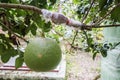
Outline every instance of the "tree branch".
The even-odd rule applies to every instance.
[[[87,17],[91,9],[93,4],[94,4],[95,0],[92,0],[92,1],[88,10],[87,11],[87,12],[82,19],[81,22],[85,22],[84,21]]]
[[[93,25],[96,25],[98,24],[113,12],[111,11],[115,11],[113,10],[118,7],[119,5],[120,7],[120,3],[115,6],[105,15],[99,20]]]
[[[78,34],[78,30],[76,30],[76,31],[73,38],[71,45],[73,46],[73,45]]]
[[[120,27],[120,24],[112,24],[110,25],[106,25],[94,26],[91,25],[87,27],[95,28],[99,28],[112,27]]]
[[[83,23],[73,19],[69,19],[69,18],[60,13],[54,12],[49,11],[45,9],[40,9],[34,6],[26,5],[17,4],[7,3],[0,3],[0,7],[5,8],[13,8],[18,9],[29,10],[43,15],[43,17],[44,17],[51,20],[53,23],[58,24],[65,24],[69,26],[72,26],[76,28],[81,29],[83,27],[85,28],[83,29],[97,28],[108,27],[112,27],[119,26],[119,24],[115,25],[109,25],[101,26],[97,26],[97,24],[96,23],[98,23],[109,15],[116,7],[120,6],[120,3],[118,4],[110,11],[102,18],[100,20],[93,25],[89,25],[83,24]],[[90,7],[90,9],[93,4],[94,0],[93,0]],[[90,10],[89,8],[88,11],[86,15],[87,16]]]
[[[92,0],[92,1],[88,10],[87,11],[87,12],[83,17],[81,21],[82,24],[84,21],[87,17],[92,7],[92,5],[93,5],[95,0]],[[78,34],[78,30],[77,29],[73,38],[71,46],[72,45],[73,45],[76,38]],[[82,27],[83,29],[85,28],[83,27]],[[87,27],[86,28],[87,30]],[[89,28],[88,27],[88,29],[89,29]]]
[[[18,9],[29,10],[43,15],[44,18],[48,20],[48,19],[52,21],[53,23],[58,24],[65,24],[69,26],[78,27],[76,28],[81,28],[81,26],[85,26],[85,24],[83,24],[80,22],[73,19],[70,19],[63,15],[63,14],[55,12],[52,12],[45,9],[40,9],[34,6],[26,5],[17,4],[7,3],[0,3],[0,7],[5,8],[13,8]]]
[[[17,9],[30,10],[36,12],[40,14],[42,14],[41,9],[38,8],[33,6],[27,5],[18,4],[6,3],[0,3],[0,7],[5,8],[13,8]]]

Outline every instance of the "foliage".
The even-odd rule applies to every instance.
[[[35,37],[38,28],[41,28],[42,30],[42,32],[49,32],[51,28],[51,24],[50,22],[46,23],[39,14],[29,11],[22,10],[18,9],[6,9],[0,8],[0,26],[1,24],[0,28],[7,33],[3,34],[0,34],[0,53],[2,62],[6,63],[7,62],[8,62],[10,58],[15,56],[18,55],[19,55],[18,59],[17,57],[15,63],[16,68],[20,68],[18,67],[22,66],[23,62],[24,62],[23,58],[23,54],[22,54],[23,52],[19,50],[20,48],[20,39],[19,41],[18,36],[20,36],[22,38],[28,34],[30,31]],[[31,1],[27,0],[24,1],[20,0],[0,0],[1,3],[10,3],[23,4],[32,5],[40,8],[51,9],[52,9],[52,7],[56,2],[56,0],[52,0],[48,1],[44,0],[29,0]]]
[[[113,7],[111,6],[115,6],[119,5],[119,1],[118,0],[112,1],[114,0],[96,0],[98,1],[92,0],[95,1],[93,5],[92,6],[91,10],[88,15],[88,16],[85,21],[86,24],[94,24],[98,25],[103,23],[104,24],[105,24],[104,21],[108,22],[109,20],[114,23],[119,22],[120,22],[119,19],[119,13],[120,9],[119,11],[120,8],[118,7],[114,7],[114,9],[112,9]],[[88,43],[87,44],[87,47],[85,47],[85,51],[92,52],[93,54],[93,59],[94,59],[97,53],[101,53],[102,56],[105,57],[107,56],[107,51],[116,47],[116,45],[115,44],[117,44],[119,44],[119,42],[115,42],[117,43],[113,44],[111,43],[106,43],[102,42],[102,39],[100,43],[99,38],[98,40],[97,35],[96,36],[96,38],[93,37],[94,34],[97,34],[101,31],[99,31],[97,30],[99,29],[95,29],[98,31],[97,33],[90,34],[92,33],[90,32],[87,31],[87,33],[84,29],[83,34],[84,35],[83,38],[84,38],[83,41],[84,42]],[[81,0],[81,2],[78,1],[79,4],[78,7],[77,13],[79,18],[85,17],[84,16],[87,12],[89,8],[90,4],[91,6],[90,0]],[[99,22],[101,21],[101,17],[103,17],[103,21],[100,24]],[[104,17],[108,16],[106,21],[106,19],[104,19]],[[107,13],[110,12],[109,14]],[[94,31],[95,31],[95,30],[91,30]]]
[[[59,43],[59,41],[62,37],[63,39],[69,41],[72,45],[73,46],[81,47],[85,50],[93,53],[93,59],[94,59],[97,53],[101,53],[103,57],[107,56],[106,52],[110,49],[113,49],[116,45],[109,43],[105,43],[99,42],[102,40],[97,38],[100,37],[99,33],[98,32],[102,30],[98,29],[92,29],[92,31],[87,31],[83,29],[83,31],[79,30],[77,36],[74,41],[73,39],[75,33],[76,35],[76,31],[72,29],[67,29],[69,28],[64,26],[66,25],[55,25],[50,22],[47,22],[42,19],[42,16],[37,13],[29,11],[27,11],[19,9],[0,8],[0,29],[1,29],[5,32],[4,34],[0,34],[0,50],[1,60],[6,63],[12,57],[19,55],[19,56],[16,60],[15,64],[16,68],[19,68],[23,63],[24,62],[23,57],[24,52],[20,50],[21,45],[20,39],[22,39],[28,43],[28,41],[24,39],[25,36],[29,34],[33,34],[31,35],[36,36],[39,30],[39,33],[42,33],[42,36],[46,37],[50,37],[56,39]],[[120,12],[119,7],[120,1],[118,0],[75,0],[71,0],[69,1],[65,1],[61,2],[62,4],[63,13],[69,17],[72,18],[79,20],[85,23],[90,25],[95,24],[97,25],[104,24],[102,23],[109,20],[113,23],[120,22]],[[46,9],[54,11],[57,11],[58,6],[60,3],[60,1],[54,0],[0,0],[1,3],[10,3],[23,4],[35,6],[41,9]],[[54,31],[56,32],[52,32],[52,30]],[[118,7],[113,7],[116,6]],[[115,43],[118,44],[120,43]],[[93,5],[92,3],[93,1]],[[107,14],[107,18],[106,16]],[[68,36],[69,34],[69,38]]]

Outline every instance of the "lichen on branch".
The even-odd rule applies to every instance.
[[[46,21],[50,21],[50,19],[53,23],[58,24],[65,24],[69,26],[73,26],[74,27],[79,28],[83,26],[85,26],[79,21],[75,21],[77,20],[67,18],[67,17],[60,13],[54,12],[49,11],[45,9],[42,9],[41,11],[43,16]]]
[[[52,21],[53,23],[58,24],[65,24],[69,26],[74,26],[72,27],[80,28],[84,26],[86,25],[84,25],[80,22],[73,19],[70,19],[63,15],[63,14],[55,12],[49,11],[45,9],[41,9],[34,6],[26,5],[17,4],[9,3],[0,3],[0,7],[5,8],[13,8],[17,9],[30,10],[43,15],[44,18]]]
[[[45,9],[41,9],[37,7],[29,5],[16,4],[10,3],[0,3],[0,7],[3,8],[11,8],[18,9],[29,10],[40,14],[43,15],[44,19],[48,19],[47,20],[52,22],[56,24],[66,24],[66,25],[81,29],[87,29],[88,30],[92,28],[96,28],[107,27],[111,26],[109,27],[115,27],[115,25],[106,25],[100,26],[102,25],[97,25],[96,23],[92,25],[87,25],[79,21],[72,19],[69,18],[62,14],[57,12],[53,12]],[[109,15],[114,9],[115,8],[120,6],[120,3],[114,7],[107,15]],[[100,21],[105,18],[103,16],[103,18],[98,21]],[[120,26],[119,27],[120,24],[118,24],[117,25],[119,28]]]

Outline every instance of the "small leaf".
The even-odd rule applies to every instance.
[[[102,18],[105,14],[106,14],[108,10],[105,8],[103,9],[102,9],[100,13],[99,13]]]
[[[120,0],[115,0],[115,4],[116,4],[120,3]]]
[[[99,0],[99,7],[101,11],[107,3],[107,0]]]
[[[54,5],[56,2],[56,0],[50,0],[51,4],[49,5]]]
[[[4,44],[0,44],[0,55],[5,51],[5,47]]]
[[[79,3],[79,0],[73,0],[74,3],[77,4]]]
[[[33,23],[30,27],[31,33],[34,35],[36,35],[37,26]]]
[[[4,3],[8,3],[10,1],[8,0],[0,0],[0,2]]]
[[[47,0],[32,0],[30,3],[30,5],[36,6],[40,8],[46,8],[47,4]]]
[[[97,54],[97,52],[94,52],[93,57],[92,57],[93,59],[94,61]]]
[[[111,13],[111,18],[112,20],[120,22],[120,7],[116,7]]]
[[[106,57],[107,55],[107,50],[102,49],[101,51],[100,51],[103,57]]]
[[[20,0],[10,0],[12,4],[13,3],[19,3]]]
[[[44,23],[43,29],[42,27],[43,32],[49,32],[50,31],[52,27],[50,22],[46,23]]]
[[[11,56],[13,57],[17,55],[18,53],[18,51],[14,49],[10,49],[7,51],[9,51]]]
[[[17,57],[15,61],[15,68],[17,69],[22,66],[24,61],[23,57]]]
[[[31,21],[30,22],[31,16],[28,14],[27,14],[24,19],[24,23],[29,26]]]
[[[1,59],[3,63],[7,63],[11,57],[10,55],[5,53],[4,55],[4,52],[1,56]]]

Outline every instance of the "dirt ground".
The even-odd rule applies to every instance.
[[[100,73],[100,56],[97,56],[95,60],[92,59],[92,55],[91,55],[88,53],[83,52],[81,51],[76,52],[78,53],[72,54],[67,54],[67,73],[65,74],[67,74],[66,78],[67,76],[66,80],[95,80],[95,77],[99,75]],[[101,79],[96,79],[99,80]]]

